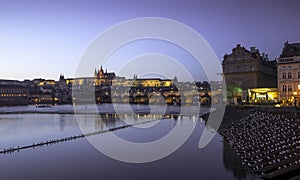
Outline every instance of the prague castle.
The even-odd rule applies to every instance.
[[[102,67],[101,65],[100,70],[95,69],[94,75],[95,81],[95,85],[97,86],[106,84],[110,84],[111,85],[113,81],[116,76],[115,73],[108,73],[106,68],[106,72],[105,73]]]

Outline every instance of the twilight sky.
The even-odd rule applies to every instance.
[[[160,17],[173,19],[190,26],[205,38],[215,52],[220,62],[225,53],[230,53],[232,48],[238,43],[248,49],[252,46],[256,46],[260,51],[269,54],[270,60],[279,56],[284,42],[300,42],[300,1],[296,0],[255,0],[247,1],[241,0],[229,1],[173,0],[155,0],[147,1],[135,0],[131,1],[113,0],[108,1],[84,0],[75,0],[53,1],[39,0],[35,1],[29,0],[10,1],[0,0],[0,79],[16,79],[20,80],[38,78],[54,79],[58,80],[60,72],[68,78],[73,77],[81,57],[88,45],[103,31],[111,26],[126,20],[143,17]],[[188,62],[189,56],[183,50],[180,55],[172,54],[179,47],[170,47],[165,51],[161,51],[161,47],[170,46],[165,44],[151,41],[138,42],[134,45],[130,45],[120,50],[119,54],[114,55],[118,60],[113,60],[109,63],[105,64],[109,71],[119,72],[121,67],[127,60],[144,53],[162,53],[180,59],[195,75],[195,79],[200,80],[205,76]],[[119,74],[131,77],[133,72]],[[131,52],[138,47],[145,50]]]

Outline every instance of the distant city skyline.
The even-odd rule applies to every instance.
[[[253,1],[186,1],[170,0],[162,1],[156,0],[147,2],[134,0],[126,3],[118,0],[107,1],[30,1],[0,1],[0,57],[1,61],[0,72],[0,79],[10,79],[19,80],[39,78],[58,80],[60,74],[64,74],[66,78],[73,78],[81,56],[92,40],[109,27],[126,20],[143,17],[160,17],[172,19],[188,25],[205,38],[215,52],[220,62],[221,62],[225,53],[230,53],[237,43],[249,49],[252,45],[259,49],[261,53],[267,53],[270,59],[279,58],[284,42],[288,41],[291,43],[300,42],[299,34],[300,30],[299,12],[300,2],[296,0],[279,1],[281,0]],[[204,80],[205,76],[202,70],[194,68],[191,55],[169,44],[165,50],[166,43],[147,40],[124,46],[123,50],[113,55],[110,61],[104,64],[104,67],[120,76],[133,77],[134,72],[119,74],[120,67],[129,60],[144,53],[160,53],[174,58],[184,65],[193,73],[195,80]]]

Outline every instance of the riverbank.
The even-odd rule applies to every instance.
[[[249,170],[258,174],[263,178],[282,178],[286,179],[299,175],[300,163],[300,124],[298,112],[292,109],[281,109],[282,112],[277,113],[276,108],[264,108],[260,110],[259,108],[246,108],[226,107],[226,108],[221,126],[218,131],[224,138],[224,140],[228,142],[231,147],[241,159],[243,164],[248,167]]]

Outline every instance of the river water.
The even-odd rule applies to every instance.
[[[101,120],[98,116],[91,114],[81,114],[77,115],[69,113],[69,107],[54,107],[61,110],[60,113],[53,112],[53,109],[42,113],[38,112],[33,113],[34,107],[23,107],[22,114],[19,107],[10,108],[10,114],[0,114],[0,150],[4,148],[22,146],[43,141],[77,135],[81,134],[83,127],[85,132],[99,132],[114,127],[120,127],[125,124],[136,124],[142,122],[156,120],[152,122],[113,131],[114,134],[127,141],[138,143],[151,142],[165,136],[175,128],[186,128],[187,124],[193,124],[195,128],[187,140],[182,146],[165,158],[155,161],[147,163],[129,163],[116,160],[109,157],[100,152],[85,138],[78,139],[42,147],[27,149],[9,154],[0,154],[0,179],[8,180],[13,179],[116,179],[257,179],[257,177],[246,172],[239,160],[228,146],[222,139],[220,135],[216,134],[211,142],[203,149],[198,148],[199,140],[205,127],[205,122],[200,118],[190,115],[165,115],[149,113],[133,114],[127,114],[123,111],[117,115],[112,113],[106,114],[101,113]],[[97,137],[106,137],[104,133],[91,136],[91,138],[97,139]],[[209,109],[202,108],[199,114],[209,112]],[[6,109],[0,108],[0,112],[9,111]],[[106,106],[102,106],[98,108],[105,110]]]

